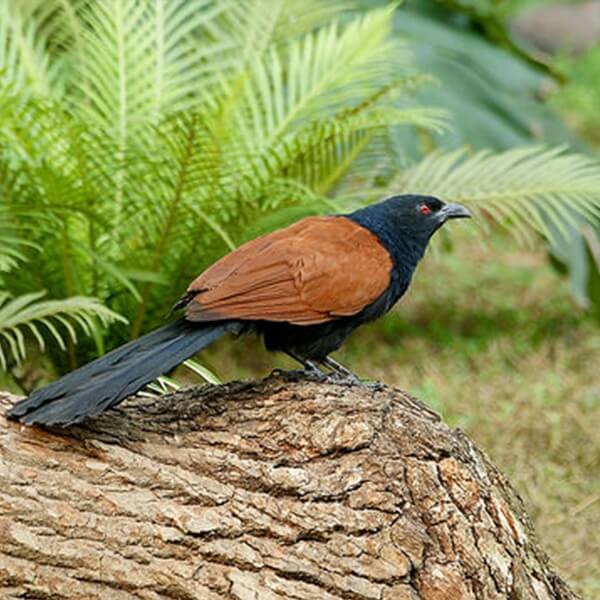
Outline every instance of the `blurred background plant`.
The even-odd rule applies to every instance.
[[[342,357],[358,371],[410,389],[471,433],[509,473],[526,497],[552,553],[583,593],[600,592],[600,573],[590,558],[599,552],[600,536],[588,524],[600,520],[599,382],[600,332],[596,320],[600,305],[599,247],[600,167],[594,151],[599,138],[597,47],[582,58],[540,52],[507,24],[531,0],[412,0],[404,6],[376,0],[105,0],[24,0],[0,3],[0,363],[3,387],[25,391],[161,323],[191,278],[224,253],[253,236],[308,214],[348,210],[392,192],[419,191],[462,202],[477,210],[475,222],[444,231],[401,310],[354,337]],[[256,350],[256,341],[221,342],[191,368],[203,378],[253,376],[281,363]],[[166,378],[155,391],[178,385]]]

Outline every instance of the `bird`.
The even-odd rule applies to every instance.
[[[471,217],[469,210],[460,204],[444,202],[437,197],[402,193],[347,213],[306,217],[288,226],[249,241],[224,256],[194,279],[173,308],[184,312],[183,316],[90,362],[29,395],[7,411],[7,417],[27,425],[68,426],[97,415],[120,403],[227,333],[237,334],[256,333],[262,337],[267,350],[284,352],[300,363],[305,373],[325,373],[318,367],[326,367],[329,375],[355,378],[354,374],[330,356],[357,327],[381,317],[393,307],[409,288],[415,269],[425,252],[432,235],[448,220]]]

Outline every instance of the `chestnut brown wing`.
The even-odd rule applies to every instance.
[[[356,314],[379,297],[389,285],[392,262],[390,255],[375,235],[363,227],[344,217],[308,217],[291,226],[248,242],[215,263],[190,284],[187,293],[196,295],[186,308],[187,319],[194,321],[209,321],[225,319],[264,320],[306,325],[326,322],[339,317]]]

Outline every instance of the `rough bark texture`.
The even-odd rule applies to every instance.
[[[19,426],[0,417],[0,598],[145,598],[268,600],[283,599],[351,600],[562,599],[576,597],[553,571],[536,543],[522,503],[503,476],[461,431],[449,428],[423,404],[398,390],[295,381],[272,376],[265,381],[193,388],[156,401],[138,398],[84,426],[55,432]],[[0,400],[2,410],[15,400],[5,395]]]

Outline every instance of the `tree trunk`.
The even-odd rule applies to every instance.
[[[335,600],[571,599],[577,597],[550,567],[536,540],[521,501],[504,477],[459,429],[451,429],[421,402],[395,389],[292,380],[290,376],[272,376],[263,381],[191,388],[161,399],[136,398],[83,426],[53,431],[21,426],[0,418],[0,598],[173,599]],[[4,394],[0,401],[2,411],[16,399]]]

